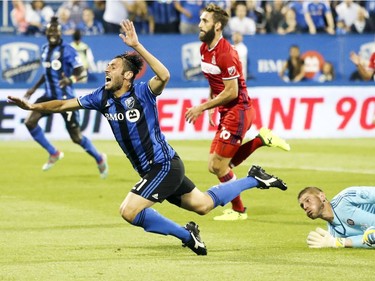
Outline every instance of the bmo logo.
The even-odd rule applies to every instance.
[[[315,75],[315,74],[321,70],[325,61],[324,58],[319,52],[315,51],[308,51],[302,54],[302,59],[304,59],[305,71],[305,77],[309,79],[312,79]]]

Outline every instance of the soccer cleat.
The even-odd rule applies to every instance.
[[[286,151],[290,151],[290,146],[286,141],[275,134],[270,129],[266,128],[262,127],[264,128],[261,128],[258,135],[262,140],[264,144],[265,145],[271,147],[277,147]]]
[[[287,185],[280,179],[276,177],[265,172],[266,171],[259,166],[252,166],[248,173],[248,176],[254,178],[258,181],[259,185],[257,187],[261,189],[268,189],[272,187],[278,188],[284,191],[287,190]]]
[[[190,232],[191,238],[190,240],[182,245],[183,247],[187,247],[189,248],[198,255],[207,255],[207,249],[204,243],[205,242],[202,242],[199,234],[200,232],[196,223],[191,221],[185,225],[185,229],[186,229]]]
[[[50,169],[54,166],[56,162],[64,157],[64,153],[59,151],[56,154],[50,155],[47,162],[42,166],[42,170],[45,171],[49,170]]]
[[[246,220],[248,216],[246,212],[246,207],[244,211],[245,212],[239,212],[232,209],[226,209],[223,211],[223,215],[217,216],[214,217],[214,220],[219,221],[231,221],[242,220]]]
[[[109,168],[107,160],[107,155],[104,153],[101,154],[102,158],[102,160],[99,164],[98,162],[98,168],[100,173],[100,177],[103,179],[105,179],[108,175]]]

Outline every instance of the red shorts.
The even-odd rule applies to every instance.
[[[235,154],[242,143],[244,137],[246,133],[250,128],[254,119],[255,115],[255,111],[253,107],[249,109],[245,110],[233,110],[227,112],[221,116],[219,126],[214,138],[211,144],[210,150],[210,154],[214,153],[214,152],[223,157],[228,158],[232,158]]]

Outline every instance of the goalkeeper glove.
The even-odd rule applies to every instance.
[[[362,242],[370,247],[375,246],[375,228],[374,226],[370,226],[372,227],[367,228],[365,232],[364,233]]]
[[[345,238],[336,238],[332,236],[329,232],[323,229],[318,227],[315,231],[311,231],[308,236],[307,239],[307,243],[310,248],[341,248],[345,247]]]

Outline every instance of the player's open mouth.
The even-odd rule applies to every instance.
[[[108,76],[106,76],[105,79],[105,85],[109,84],[111,80],[112,79]]]

